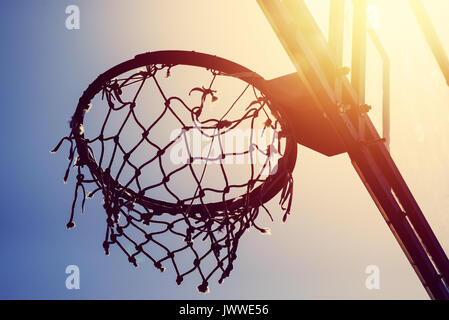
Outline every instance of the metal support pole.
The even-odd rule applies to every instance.
[[[357,94],[359,106],[365,104],[365,94],[366,72],[366,55],[367,21],[367,4],[366,0],[353,1],[354,12],[352,46],[352,60],[351,83]]]
[[[409,0],[409,4],[422,31],[426,39],[426,40],[432,51],[446,80],[447,84],[449,85],[449,60],[439,38],[437,33],[427,12],[421,0]]]
[[[383,132],[382,132],[386,147],[390,152],[390,60],[388,55],[375,31],[369,28],[368,33],[373,43],[381,58],[383,67],[383,105],[382,116]]]
[[[337,100],[337,104],[341,104],[342,100],[342,89],[341,76],[343,76],[340,71],[342,67],[343,61],[343,49],[344,27],[345,0],[331,0],[330,7],[329,35],[328,37],[329,47],[331,53],[335,59],[336,73],[335,81],[334,86]]]
[[[292,60],[297,68],[298,74],[316,104],[315,107],[323,112],[343,142],[355,168],[418,276],[430,297],[434,299],[449,299],[449,260],[424,216],[385,146],[377,133],[368,116],[360,117],[358,125],[363,125],[366,129],[366,135],[362,135],[355,125],[348,112],[342,111],[336,106],[336,101],[333,91],[328,89],[335,68],[328,44],[303,0],[284,0],[280,2],[269,0],[257,0]],[[354,106],[359,98],[345,77],[342,78],[344,103]],[[362,4],[366,0],[359,0],[354,3]],[[363,12],[366,19],[366,7],[359,12]],[[362,23],[362,29],[366,29],[366,23]]]

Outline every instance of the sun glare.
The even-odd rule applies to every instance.
[[[380,10],[378,6],[374,5],[369,5],[367,8],[367,25],[368,29],[374,30],[378,30],[380,27]]]

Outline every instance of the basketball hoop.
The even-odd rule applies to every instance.
[[[52,152],[56,152],[65,140],[70,143],[69,164],[64,178],[66,182],[72,167],[77,169],[75,193],[67,229],[74,227],[75,210],[81,191],[81,205],[83,212],[85,201],[101,190],[106,214],[106,235],[103,247],[107,255],[111,246],[116,244],[136,267],[141,257],[147,257],[159,270],[164,271],[164,265],[171,264],[176,274],[176,281],[179,286],[186,276],[196,271],[202,279],[198,291],[207,292],[209,279],[218,271],[220,283],[228,276],[233,268],[239,241],[246,230],[253,227],[265,234],[267,230],[255,224],[262,211],[272,218],[265,204],[279,193],[284,222],[290,212],[293,188],[292,171],[296,162],[297,143],[289,134],[289,123],[267,96],[264,79],[255,73],[237,64],[218,57],[200,53],[179,51],[161,51],[143,54],[112,68],[99,76],[82,95],[70,123],[70,135],[63,138]],[[244,139],[241,132],[250,132],[238,150],[234,144],[231,149],[223,143],[228,137]],[[194,151],[192,134],[206,141],[206,148]],[[182,149],[185,154],[181,161],[173,162],[174,148]],[[168,87],[172,80],[180,79],[191,87]],[[241,85],[238,93],[228,92],[236,81]],[[94,114],[90,123],[87,114],[91,107]],[[174,129],[169,136],[167,129],[171,125]],[[249,175],[240,182],[244,171]],[[211,182],[205,177],[212,173]],[[158,98],[160,103],[155,107]]]

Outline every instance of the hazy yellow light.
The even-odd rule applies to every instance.
[[[380,28],[380,10],[378,6],[374,5],[369,5],[367,8],[367,25],[368,29],[377,30]]]

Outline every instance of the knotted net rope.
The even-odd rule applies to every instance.
[[[76,183],[70,218],[66,228],[73,228],[77,203],[81,201],[81,211],[85,209],[85,201],[101,191],[106,215],[106,229],[103,247],[107,256],[112,245],[118,247],[135,267],[146,257],[162,272],[167,264],[173,266],[178,286],[190,274],[196,273],[200,276],[199,292],[207,292],[210,279],[217,272],[219,284],[229,276],[234,267],[240,238],[251,226],[265,234],[268,230],[257,225],[256,220],[263,211],[272,221],[273,219],[265,203],[281,190],[280,204],[284,212],[283,221],[290,212],[293,188],[291,173],[281,163],[286,151],[286,135],[277,117],[273,116],[269,99],[256,88],[246,82],[231,102],[218,106],[221,90],[214,88],[220,77],[230,77],[217,70],[204,69],[209,78],[205,85],[193,86],[184,97],[173,95],[162,87],[173,72],[182,66],[167,64],[152,64],[143,69],[133,70],[116,78],[105,81],[96,97],[95,108],[103,112],[103,119],[96,117],[88,125],[84,115],[90,110],[91,104],[84,107],[82,117],[75,115],[70,122],[71,134],[63,138],[52,152],[56,152],[65,140],[69,143],[69,164],[64,177],[66,183],[72,168],[76,169]],[[250,131],[240,149],[233,145],[230,151],[224,143],[226,136],[237,132],[238,139],[243,127]],[[156,111],[148,107],[148,103],[139,98],[143,92],[150,91],[160,99],[161,108]],[[180,129],[163,142],[160,127],[167,127],[169,123]],[[234,163],[245,157],[244,170],[249,175],[244,182],[233,182],[242,175],[239,165]],[[184,157],[173,166],[173,148],[182,146]],[[193,145],[199,138],[207,143],[198,153]],[[209,180],[205,178],[210,170],[216,172]],[[148,111],[156,115],[151,119],[144,116]],[[120,120],[113,120],[115,114],[120,114]],[[91,128],[96,127],[99,133],[93,134]],[[182,179],[172,183],[182,172]],[[132,143],[127,137],[131,132],[133,136]],[[183,75],[182,81],[192,80]],[[163,122],[168,116],[172,120]]]

